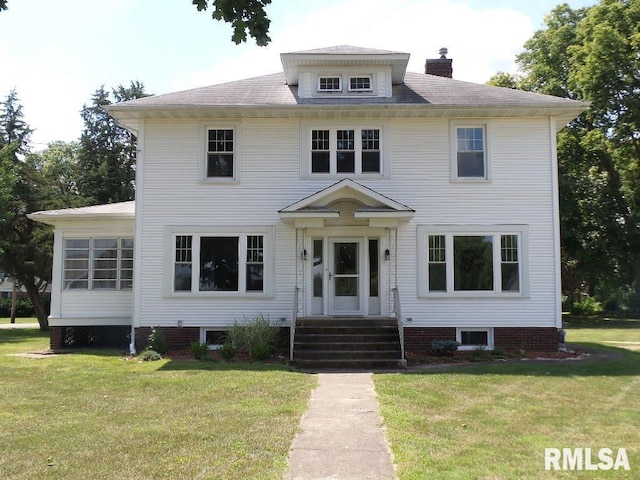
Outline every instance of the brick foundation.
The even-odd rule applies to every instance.
[[[50,350],[58,350],[63,348],[63,331],[64,327],[50,327],[49,331],[50,337]]]
[[[558,340],[558,332],[556,328],[550,327],[525,327],[521,328],[503,327],[494,327],[494,342],[495,346],[507,349],[519,349],[539,351],[557,351],[559,343]]]
[[[160,327],[160,329],[165,336],[167,344],[168,350],[181,350],[190,348],[191,342],[200,342],[200,327]],[[289,327],[274,327],[280,330],[275,344],[276,351],[280,354],[288,354],[289,346],[290,331]],[[149,344],[149,336],[151,332],[151,327],[140,327],[136,329],[136,347],[137,351],[143,351]]]
[[[558,333],[556,328],[550,327],[494,327],[494,346],[498,348],[531,350],[536,351],[558,351]],[[433,340],[456,340],[456,327],[451,327],[414,327],[404,326],[405,352],[419,354],[428,351]]]
[[[405,351],[408,353],[420,354],[429,350],[433,341],[440,340],[447,340],[456,341],[456,327],[450,327],[427,328],[419,327],[410,327],[404,326],[404,333]]]

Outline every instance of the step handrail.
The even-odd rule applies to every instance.
[[[404,334],[403,326],[404,322],[402,315],[400,303],[400,299],[398,287],[394,287],[392,290],[393,294],[393,310],[395,314],[397,324],[399,333],[400,344],[401,350],[401,359],[405,360]]]
[[[293,361],[294,353],[294,349],[295,333],[298,311],[298,307],[299,287],[294,287],[293,301],[292,318],[290,330],[290,361]]]

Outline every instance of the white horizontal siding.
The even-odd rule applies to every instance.
[[[416,213],[411,222],[399,228],[398,255],[398,279],[404,316],[412,318],[415,326],[555,326],[555,296],[552,185],[549,128],[548,119],[491,119],[491,163],[492,181],[487,183],[450,183],[449,121],[445,119],[390,120],[392,177],[357,180],[365,185],[414,209]],[[300,179],[300,153],[308,146],[300,144],[300,124],[297,120],[253,119],[241,121],[241,172],[238,184],[205,184],[199,181],[202,150],[200,129],[203,121],[147,121],[144,130],[144,180],[142,184],[143,207],[138,213],[144,221],[140,242],[142,258],[139,325],[192,326],[225,326],[244,316],[267,314],[273,319],[291,317],[295,271],[295,230],[281,222],[277,211],[331,184],[339,179]],[[529,224],[530,278],[530,297],[515,299],[489,298],[481,299],[419,298],[417,292],[417,241],[416,226],[434,224]],[[274,296],[267,299],[227,298],[167,298],[163,296],[164,267],[171,259],[164,259],[164,228],[168,226],[275,226]]]

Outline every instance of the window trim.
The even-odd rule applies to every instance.
[[[100,292],[133,291],[133,279],[135,267],[135,241],[132,235],[100,235],[98,236],[68,236],[63,238],[62,245],[61,292],[78,292],[83,291]],[[66,248],[66,241],[88,241],[87,274],[87,288],[66,288],[67,277],[65,273],[69,270],[85,271],[83,269],[67,269],[65,265],[67,246]],[[116,263],[115,271],[116,275],[115,279],[95,279],[94,252],[96,250],[95,243],[96,240],[116,240],[116,257],[113,259]],[[107,280],[115,282],[115,287],[111,288],[94,288],[94,280]],[[122,271],[131,271],[132,275],[131,279],[126,279],[122,277]],[[124,248],[122,242],[126,240],[133,241],[132,248]],[[124,268],[122,265],[124,260],[129,260],[133,263],[131,268]],[[132,250],[132,257],[123,257],[122,250]],[[126,281],[130,282],[131,286],[123,287],[122,284]],[[80,280],[85,280],[77,277],[77,279],[68,279],[69,281]]]
[[[373,92],[373,75],[369,74],[352,74],[347,76],[347,88],[348,92],[358,92],[358,93],[362,92],[369,93]],[[367,78],[369,81],[369,88],[351,88],[351,80],[357,78]]]
[[[357,178],[362,179],[381,178],[389,178],[391,174],[389,125],[388,121],[373,124],[356,121],[337,124],[330,124],[319,121],[306,121],[301,123],[300,142],[301,152],[301,178],[306,179],[331,178]],[[338,130],[354,130],[355,148],[355,172],[337,172],[337,134]],[[329,130],[329,172],[312,172],[312,134],[313,130]],[[379,130],[378,136],[379,172],[369,172],[363,171],[363,164],[362,133],[366,130]]]
[[[273,227],[234,227],[224,226],[220,227],[206,226],[167,226],[164,232],[164,282],[163,289],[165,298],[272,298],[274,294],[274,254],[273,249],[275,236]],[[200,251],[200,237],[238,237],[239,248],[238,267],[239,276],[238,281],[238,291],[199,291]],[[175,259],[175,242],[177,236],[192,236],[192,274],[191,291],[174,291]],[[246,290],[247,238],[250,236],[263,236],[263,291]]]
[[[200,129],[199,141],[201,153],[199,172],[199,183],[206,184],[236,184],[240,182],[241,163],[242,155],[241,149],[242,141],[242,130],[240,122],[217,122],[215,123],[205,123],[201,124]],[[233,130],[233,177],[207,177],[208,149],[208,135],[210,130]]]
[[[490,183],[492,179],[491,170],[491,122],[484,120],[457,120],[450,122],[450,174],[451,182],[456,183]],[[457,133],[459,128],[479,128],[480,126],[483,130],[484,140],[484,177],[466,177],[458,175],[457,158],[458,151],[457,146]]]
[[[341,74],[334,74],[336,75],[328,74],[319,74],[317,77],[316,89],[317,93],[323,94],[324,93],[343,93],[343,79]],[[323,79],[335,79],[338,78],[338,88],[326,89],[321,89],[321,84]]]
[[[529,225],[515,225],[418,225],[417,229],[418,279],[418,297],[423,298],[528,298],[530,294],[529,263]],[[454,271],[453,236],[493,236],[493,290],[475,290],[455,291],[454,286]],[[519,291],[502,291],[501,258],[501,235],[516,235],[518,239],[518,246],[520,287]],[[428,275],[429,263],[428,237],[434,235],[445,235],[446,274],[446,291],[429,291],[429,279]]]
[[[488,350],[492,350],[495,348],[494,339],[494,331],[493,327],[456,327],[456,341],[460,344],[457,349],[460,351],[471,351],[483,347]],[[487,345],[462,345],[462,332],[487,332]]]

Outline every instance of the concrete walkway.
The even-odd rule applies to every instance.
[[[328,479],[351,480],[387,480],[396,478],[390,451],[381,425],[382,419],[379,413],[374,386],[370,373],[320,373],[318,381],[318,386],[312,393],[307,412],[303,416],[300,426],[301,430],[295,437],[289,455],[289,470],[285,478],[289,480],[311,480]]]
[[[39,328],[39,324],[37,323],[17,323],[13,324],[9,323],[3,323],[1,324],[0,325],[0,329],[20,329],[35,328]]]

